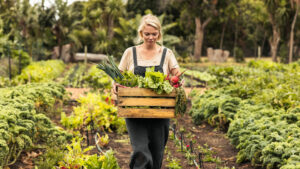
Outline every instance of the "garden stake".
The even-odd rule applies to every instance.
[[[201,169],[198,165],[195,159],[193,160],[195,167],[196,165],[196,169]]]
[[[173,129],[174,133],[174,139],[176,139],[176,124],[173,124],[173,127],[174,131]]]
[[[193,152],[193,144],[191,140],[190,142],[190,150],[192,154]]]
[[[86,132],[87,142],[87,146],[89,146],[89,133],[87,132],[89,132],[87,128]]]
[[[201,169],[204,169],[204,167],[202,159],[202,153],[200,151],[198,158],[199,156],[199,164]]]
[[[90,124],[91,123],[90,126],[91,126],[91,135],[93,136],[95,134],[95,130],[94,130],[94,123],[93,123],[93,120],[91,120]],[[93,144],[93,143],[90,143]],[[93,142],[91,141],[91,142]]]
[[[183,133],[182,132],[180,133],[181,137],[180,135],[181,145],[181,152],[183,152]]]

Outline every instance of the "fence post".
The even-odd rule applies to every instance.
[[[86,69],[87,63],[87,46],[85,44],[84,49],[85,55],[84,60],[84,64]]]
[[[18,53],[19,51],[19,63],[18,67],[19,65],[18,73],[21,74],[22,67],[21,66],[21,50],[22,48],[20,44],[18,44],[19,49]]]
[[[258,46],[258,59],[262,58],[261,57],[261,48],[262,47]]]
[[[174,134],[174,141],[176,138],[176,124],[173,124]]]

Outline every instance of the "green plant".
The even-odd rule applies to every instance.
[[[245,61],[244,57],[244,53],[243,50],[238,47],[235,47],[234,50],[235,54],[235,58],[234,58],[236,62],[244,62]]]
[[[99,135],[101,134],[97,133],[98,140],[97,140],[96,144],[100,145],[102,147],[106,147],[107,146],[109,142],[109,138],[107,134],[104,135],[106,136],[101,136]]]
[[[62,160],[62,161],[59,162],[59,168],[76,169],[82,168],[87,169],[97,169],[101,168],[110,169],[118,169],[120,168],[114,155],[113,151],[111,150],[106,151],[105,153],[99,156],[97,154],[91,155],[90,155],[86,153],[94,148],[93,146],[86,147],[88,148],[82,149],[81,143],[82,139],[83,138],[73,138],[72,143],[68,145],[67,146],[67,150],[65,155]]]
[[[53,124],[49,118],[39,112],[37,107],[53,106],[56,100],[62,98],[64,92],[63,87],[55,84],[30,84],[26,85],[22,85],[17,87],[5,88],[0,89],[0,135],[0,165],[1,167],[14,164],[22,152],[35,146],[44,146],[51,143],[54,146],[62,145],[68,141],[71,137],[71,135]]]
[[[299,143],[299,124],[300,101],[299,96],[300,76],[295,72],[300,72],[300,68],[297,63],[288,65],[263,61],[250,61],[246,67],[219,67],[209,68],[209,72],[217,77],[219,84],[215,85],[216,89],[207,92],[203,95],[193,93],[193,106],[191,113],[196,123],[200,123],[203,119],[214,125],[220,125],[220,118],[229,125],[227,134],[231,141],[239,150],[237,157],[237,162],[251,161],[252,165],[258,165],[268,168],[294,167],[298,165],[294,162],[299,159],[300,149],[296,148]]]
[[[180,161],[178,159],[174,158],[170,160],[169,161],[166,166],[167,168],[172,169],[181,169],[182,168],[180,164]]]
[[[166,166],[167,168],[172,169],[180,169],[182,168],[180,164],[180,161],[176,158],[171,157],[171,155],[170,151],[167,151],[167,146],[165,150],[167,152],[167,156],[166,161],[168,162]]]
[[[79,98],[78,101],[80,104],[79,106],[75,107],[73,112],[68,118],[64,112],[62,112],[61,117],[61,121],[62,125],[69,129],[73,131],[79,131],[85,129],[89,130],[91,125],[94,125],[91,127],[97,128],[103,131],[111,131],[115,130],[119,133],[122,133],[126,131],[125,120],[121,118],[117,117],[117,109],[110,101],[111,99],[109,95],[105,95],[90,93],[88,93],[87,96]]]
[[[51,81],[60,75],[61,75],[65,67],[65,64],[60,60],[51,60],[47,61],[33,62],[32,63],[22,70],[22,73],[14,78],[13,81],[15,85],[20,84],[30,83],[35,82],[49,82]]]
[[[49,169],[53,169],[53,166],[57,166],[59,161],[63,158],[65,154],[65,149],[64,151],[65,145],[61,145],[59,146],[51,146],[47,147],[44,153],[36,159],[35,158],[34,163],[38,168]]]

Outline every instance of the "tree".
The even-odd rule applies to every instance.
[[[74,32],[74,36],[80,36],[84,38],[86,43],[83,45],[87,45],[92,51],[99,53],[98,52],[102,53],[106,52],[113,42],[115,24],[117,24],[118,17],[123,16],[124,12],[125,6],[121,0],[100,0],[98,1],[90,1],[84,2],[82,11],[81,12],[82,18],[80,26]],[[93,39],[91,40],[85,40],[87,39]]]
[[[177,3],[179,7],[182,11],[181,16],[182,19],[181,21],[186,22],[182,20],[190,19],[194,20],[195,27],[194,46],[194,56],[195,60],[200,60],[202,53],[202,49],[204,36],[204,32],[205,28],[212,19],[217,13],[216,7],[218,2],[218,0],[213,0],[209,1],[205,0],[178,0],[173,3]]]
[[[67,5],[67,2],[63,2],[63,0],[55,0],[55,5],[57,5],[52,7],[57,11],[56,14],[57,16],[53,24],[53,31],[55,35],[59,49],[59,59],[61,56],[62,52],[62,48],[66,39],[66,36],[69,31],[68,23],[69,13]]]
[[[299,12],[300,0],[290,0],[290,1],[292,8],[295,8],[295,12],[291,26],[290,36],[289,45],[289,62],[290,64],[293,60],[293,54],[294,38],[294,30],[298,15],[299,15]]]
[[[257,54],[257,49],[259,44],[263,49],[266,35],[266,29],[264,26],[268,20],[268,16],[263,2],[259,0],[240,0],[238,6],[239,4],[239,8],[240,12],[239,11],[240,17],[239,15],[240,20],[241,30],[246,38],[248,38],[246,40],[250,42],[251,46],[252,46],[254,47],[249,49],[253,51],[255,57]]]
[[[144,12],[148,9],[152,11],[153,13],[158,14],[159,14],[159,9],[160,1],[162,0],[150,0],[152,1],[146,0],[128,0],[126,6],[126,10],[130,15],[133,14],[139,14],[143,15],[145,14]]]
[[[285,23],[287,15],[288,5],[287,0],[262,0],[264,3],[266,7],[268,13],[269,21],[272,27],[272,35],[269,39],[269,41],[271,49],[271,56],[273,61],[276,62],[278,61],[277,56],[278,45],[280,41],[281,36],[280,31],[280,26],[287,23]]]
[[[104,12],[104,16],[107,21],[107,28],[108,40],[112,40],[114,33],[113,29],[117,18],[121,16],[125,7],[122,1],[120,0],[110,0],[106,1],[106,6]]]

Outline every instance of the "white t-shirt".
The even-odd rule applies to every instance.
[[[160,48],[157,54],[151,59],[143,59],[143,57],[139,52],[138,47],[136,47],[137,61],[137,65],[140,66],[156,66],[160,65],[161,60],[164,47],[160,47]],[[130,71],[134,72],[134,68],[133,51],[132,47],[130,47],[126,49],[122,57],[118,68],[122,71]],[[167,49],[167,50],[163,66],[163,70],[166,75],[171,72],[171,70],[175,68],[179,68],[179,66],[174,54],[173,53],[170,49]]]

